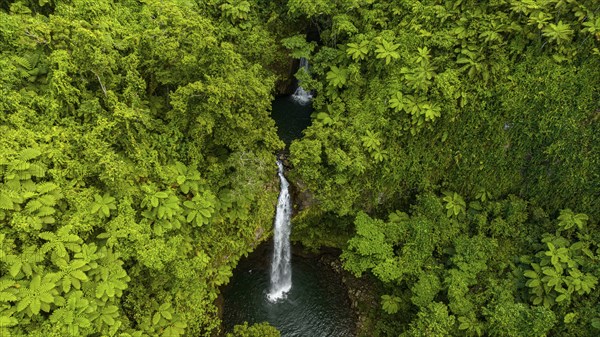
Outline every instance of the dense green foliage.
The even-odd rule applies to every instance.
[[[372,273],[387,290],[381,296],[381,307],[369,313],[376,322],[367,335],[392,336],[544,336],[597,336],[600,332],[600,306],[598,302],[600,193],[600,25],[600,9],[595,1],[528,0],[464,1],[459,0],[337,1],[288,1],[291,14],[311,19],[320,28],[321,43],[308,56],[313,79],[302,77],[303,87],[317,90],[313,125],[290,148],[295,177],[316,197],[315,205],[297,220],[295,238],[312,246],[332,242],[331,236],[350,238],[342,245],[345,268],[355,274]]]
[[[326,244],[340,247],[345,268],[356,275],[371,273],[381,284],[380,305],[363,314],[370,316],[369,336],[597,336],[600,332],[599,292],[600,264],[600,9],[595,0],[393,0],[297,0],[279,1],[249,0],[23,0],[1,2],[0,7],[0,336],[208,336],[220,330],[215,300],[239,259],[268,236],[277,192],[273,153],[283,147],[268,113],[277,77],[285,79],[290,57],[309,59],[311,70],[297,73],[305,89],[315,90],[313,125],[289,148],[294,180],[314,196],[314,204],[297,217],[295,237],[311,247]],[[278,336],[278,331],[265,324],[236,326],[232,336]],[[311,32],[318,32],[319,41],[306,41]]]
[[[277,63],[275,37],[266,27],[268,8],[249,10],[238,3],[217,1],[31,1],[3,2],[0,12],[0,276],[0,336],[201,336],[220,328],[215,303],[219,286],[227,282],[238,260],[268,235],[277,193],[274,152],[282,147],[269,113],[274,77],[269,68]]]

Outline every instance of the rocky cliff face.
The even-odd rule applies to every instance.
[[[295,92],[297,81],[294,76],[298,68],[299,64],[298,60],[294,59],[290,57],[286,57],[279,62],[275,67],[274,71],[278,74],[278,78],[275,85],[275,96],[291,95]]]

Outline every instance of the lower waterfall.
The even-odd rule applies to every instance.
[[[290,241],[289,239],[291,230],[291,209],[292,211],[291,199],[288,188],[289,184],[284,176],[283,172],[284,168],[282,162],[278,160],[278,173],[280,180],[280,191],[274,224],[274,245],[271,268],[270,281],[270,289],[267,296],[270,301],[276,301],[285,297],[286,293],[289,292],[292,286],[291,256]]]

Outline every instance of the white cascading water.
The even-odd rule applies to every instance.
[[[270,289],[267,297],[272,302],[283,299],[292,286],[291,255],[290,243],[289,238],[291,230],[291,223],[290,221],[292,208],[290,195],[288,189],[289,185],[283,174],[283,165],[281,161],[277,161],[278,169],[278,173],[280,180],[280,191],[274,224],[274,247],[272,261],[270,280]]]
[[[310,103],[312,99],[313,98],[311,93],[306,91],[299,85],[295,92],[292,96],[292,99],[296,102],[302,105],[306,105]],[[309,68],[308,61],[304,58],[300,58],[300,68],[303,68],[308,74]]]

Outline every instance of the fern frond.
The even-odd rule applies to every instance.
[[[5,210],[12,210],[14,207],[13,201],[11,199],[6,193],[2,192],[0,192],[0,209]]]
[[[4,302],[15,301],[17,300],[17,297],[13,294],[8,292],[4,292],[0,291],[0,302]]]
[[[50,194],[47,194],[37,199],[44,205],[47,206],[52,206],[56,205],[57,200],[55,196]]]
[[[15,281],[11,279],[4,279],[0,280],[0,291],[3,291],[11,287],[15,284]]]
[[[46,182],[39,185],[37,185],[37,192],[41,193],[42,194],[47,194],[57,189],[58,189],[58,185],[55,184],[50,182]]]
[[[25,57],[15,55],[15,56],[12,57],[13,61],[19,66],[27,70],[31,70],[33,68],[30,61]]]
[[[41,151],[39,149],[35,148],[25,148],[27,149],[23,149],[20,153],[20,159],[26,161],[30,161],[28,160],[34,159],[40,156],[41,155]]]
[[[38,211],[38,210],[44,206],[43,203],[38,200],[32,200],[28,202],[25,208],[25,209],[31,213]]]
[[[45,167],[41,165],[36,163],[32,163],[28,171],[30,174],[36,177],[44,177],[46,172],[46,168]]]
[[[45,206],[44,206],[40,208],[36,216],[43,217],[54,214],[56,212],[54,208]]]
[[[22,180],[27,180],[31,179],[32,176],[28,169],[27,171],[22,171],[17,173],[17,176],[19,180],[24,181]]]
[[[17,171],[25,171],[29,169],[31,165],[31,164],[25,161],[20,160],[16,160],[12,162],[10,166],[11,169]]]

